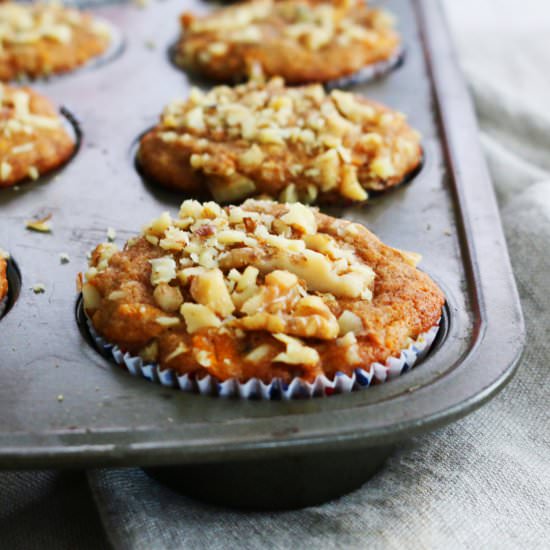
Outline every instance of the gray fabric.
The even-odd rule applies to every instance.
[[[0,547],[4,549],[60,549],[98,550],[110,548],[101,526],[96,508],[90,496],[84,472],[57,472],[53,471],[25,472],[0,472]]]
[[[459,45],[465,70],[471,84],[483,132],[482,141],[497,190],[528,329],[528,348],[518,375],[501,395],[476,413],[440,431],[415,439],[390,459],[385,468],[361,489],[333,503],[296,512],[248,514],[207,506],[178,495],[148,479],[139,469],[90,471],[89,478],[105,527],[114,546],[121,549],[216,548],[392,548],[548,548],[550,535],[550,369],[548,365],[550,313],[550,122],[547,108],[549,92],[547,71],[542,76],[541,69],[550,67],[548,36],[550,9],[543,0],[446,1]],[[547,22],[543,39],[536,32],[544,27]]]

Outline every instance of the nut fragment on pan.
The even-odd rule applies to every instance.
[[[99,245],[93,252],[82,289],[85,310],[96,332],[109,342],[134,355],[182,375],[213,376],[221,381],[235,378],[242,383],[254,377],[268,383],[276,377],[288,382],[297,376],[310,382],[323,373],[331,379],[337,371],[351,374],[356,367],[398,356],[413,340],[437,324],[444,301],[441,291],[427,275],[416,269],[414,256],[386,246],[364,226],[324,215],[306,205],[250,200],[241,205],[222,208],[214,202],[184,201],[175,219],[166,212],[143,228],[141,235],[130,240],[121,252],[112,242]]]
[[[339,199],[354,202],[367,200],[369,190],[380,191],[399,184],[420,165],[422,154],[419,134],[407,124],[404,115],[358,95],[338,90],[326,93],[322,86],[286,87],[281,78],[273,78],[266,84],[251,82],[234,87],[218,86],[206,93],[193,88],[188,100],[174,101],[166,107],[157,126],[142,138],[138,155],[139,164],[145,176],[158,184],[189,193],[203,193],[206,186],[217,202],[234,202],[250,196],[265,195],[286,202],[300,201],[307,203]]]
[[[254,0],[223,8],[202,17],[185,12],[181,17],[182,33],[176,48],[175,61],[182,67],[199,72],[213,79],[228,82],[245,79],[258,70],[268,76],[282,76],[291,84],[331,81],[352,75],[368,66],[391,59],[397,55],[400,47],[400,37],[393,29],[393,17],[382,10],[369,8],[363,0]]]
[[[58,167],[68,160],[75,150],[75,143],[64,127],[62,119],[48,99],[27,87],[17,87],[0,84],[0,188],[10,186],[27,179],[35,180],[40,176]]]
[[[49,3],[24,4],[8,2],[0,4],[0,80],[7,81],[23,77],[34,78],[71,71],[104,52],[111,42],[109,29],[102,23],[97,21],[89,14],[57,4]]]

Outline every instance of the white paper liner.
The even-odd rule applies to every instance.
[[[399,50],[386,60],[380,61],[364,67],[352,74],[336,79],[328,81],[325,85],[329,89],[341,88],[356,84],[366,83],[390,72],[401,64],[404,59],[405,53],[404,47],[399,49]]]
[[[200,379],[185,374],[181,375],[170,369],[161,370],[157,363],[147,363],[141,358],[122,351],[117,345],[113,345],[97,334],[90,320],[86,318],[88,329],[97,346],[108,354],[119,365],[123,366],[133,375],[142,377],[169,387],[177,387],[183,391],[229,398],[274,400],[319,397],[365,389],[373,383],[381,383],[394,378],[411,369],[428,352],[439,330],[439,323],[413,341],[397,358],[391,356],[384,364],[376,362],[364,367],[356,368],[351,376],[338,371],[332,380],[323,375],[318,376],[312,384],[296,377],[289,385],[278,377],[267,384],[255,377],[244,384],[233,378],[222,382],[209,374]]]

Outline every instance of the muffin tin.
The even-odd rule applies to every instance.
[[[271,402],[229,400],[192,395],[134,378],[99,354],[86,331],[75,285],[75,273],[86,268],[86,255],[114,227],[119,245],[139,231],[142,224],[165,209],[175,212],[183,197],[142,181],[134,165],[136,139],[155,123],[163,106],[173,98],[186,96],[191,81],[170,63],[169,51],[178,34],[178,14],[184,9],[210,9],[205,4],[164,0],[141,10],[130,4],[101,7],[94,11],[121,31],[126,47],[121,54],[94,68],[36,84],[35,88],[73,113],[82,135],[79,153],[54,176],[0,192],[0,247],[10,251],[11,308],[0,321],[0,468],[55,468],[141,465],[158,478],[193,495],[219,503],[254,508],[289,508],[322,502],[359,486],[377,469],[391,450],[406,438],[449,423],[486,402],[512,377],[524,344],[523,321],[494,196],[478,144],[476,124],[439,9],[426,0],[389,0],[385,5],[397,14],[406,49],[405,63],[381,79],[349,88],[409,114],[410,123],[423,133],[425,155],[423,167],[411,182],[375,199],[365,207],[325,208],[325,212],[364,223],[388,244],[424,254],[422,266],[446,292],[447,304],[440,334],[428,357],[410,373],[365,391],[316,399]],[[37,234],[25,229],[25,220],[52,213],[52,234]],[[36,295],[30,288],[39,282],[45,285],[45,293]],[[68,253],[71,262],[62,265],[59,254]],[[21,290],[15,282],[20,274]]]

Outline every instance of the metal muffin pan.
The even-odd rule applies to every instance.
[[[403,65],[379,80],[350,88],[408,114],[411,124],[422,132],[425,157],[422,169],[411,182],[376,198],[368,206],[322,210],[364,223],[390,245],[423,253],[422,267],[440,284],[447,297],[446,329],[425,361],[396,380],[352,394],[285,402],[238,401],[191,395],[134,378],[102,357],[90,344],[79,326],[74,275],[86,267],[86,255],[114,227],[119,245],[139,231],[143,223],[167,209],[175,213],[183,197],[143,182],[134,166],[133,144],[140,134],[155,123],[163,106],[173,98],[186,96],[191,81],[171,64],[168,52],[178,33],[178,14],[184,9],[205,8],[197,3],[164,0],[141,11],[131,4],[105,6],[95,12],[113,23],[125,37],[125,52],[99,67],[36,84],[36,88],[76,115],[83,136],[80,151],[55,177],[0,191],[0,246],[10,252],[19,269],[22,283],[18,299],[0,322],[0,468],[53,468],[139,465],[152,468],[151,474],[193,495],[225,504],[258,508],[298,507],[337,496],[363,483],[398,443],[415,434],[432,430],[465,415],[495,395],[513,375],[525,342],[522,316],[495,199],[478,144],[475,120],[439,8],[428,0],[390,0],[385,5],[397,14],[407,53]],[[53,234],[36,234],[25,229],[25,220],[51,212]],[[29,287],[39,282],[45,285],[45,294],[34,294]],[[69,253],[70,263],[62,265],[58,254]],[[11,281],[17,272],[13,261],[10,267]]]

